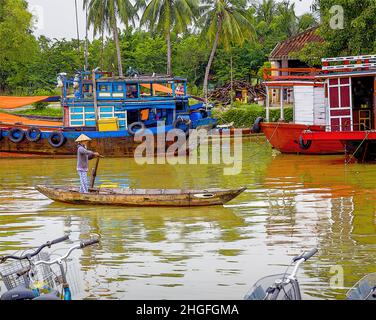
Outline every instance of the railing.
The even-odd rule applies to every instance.
[[[275,81],[302,80],[307,81],[309,80],[314,81],[316,76],[322,71],[320,69],[312,68],[265,68],[263,75],[265,81]]]
[[[339,72],[360,71],[367,70],[376,68],[376,55],[364,55],[362,56],[349,56],[345,57],[327,58],[322,59],[322,63],[323,65],[322,69],[326,74],[330,72]]]

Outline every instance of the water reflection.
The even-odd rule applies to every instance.
[[[37,184],[77,184],[74,159],[14,160],[0,159],[0,252],[6,253],[33,246],[68,233],[72,240],[87,238],[94,232],[102,236],[99,248],[88,248],[77,254],[84,290],[79,297],[93,299],[241,299],[252,284],[263,275],[283,272],[294,255],[316,246],[320,249],[319,254],[303,267],[300,279],[304,296],[311,298],[343,298],[347,288],[367,273],[376,271],[373,260],[376,241],[375,232],[375,187],[376,167],[371,165],[344,165],[341,156],[317,157],[278,155],[261,138],[243,143],[243,173],[238,176],[223,176],[223,166],[205,165],[157,165],[139,166],[129,159],[103,159],[98,170],[98,183],[143,188],[195,188],[248,186],[248,191],[224,207],[196,208],[134,208],[77,206],[54,203],[38,193],[33,187]],[[331,266],[342,265],[345,273],[344,288],[329,288]],[[63,248],[70,247],[68,242]]]

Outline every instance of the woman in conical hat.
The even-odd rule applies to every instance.
[[[77,155],[77,171],[80,178],[80,193],[88,193],[88,182],[87,178],[88,166],[88,161],[94,158],[95,157],[100,157],[99,153],[91,151],[87,149],[88,142],[92,140],[90,138],[84,134],[82,134],[75,140],[78,144]]]

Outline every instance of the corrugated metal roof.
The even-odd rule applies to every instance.
[[[290,54],[294,52],[299,52],[307,43],[316,42],[322,42],[324,41],[320,36],[315,33],[318,27],[314,27],[303,32],[293,37],[291,37],[282,42],[277,45],[269,56],[270,60],[287,60],[291,59]]]

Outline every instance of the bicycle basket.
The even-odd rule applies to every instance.
[[[10,290],[21,285],[26,286],[24,287],[29,287],[30,284],[30,280],[27,273],[21,276],[18,276],[17,273],[22,269],[30,265],[29,260],[13,261],[0,265],[0,276],[7,290]],[[30,259],[33,262],[40,260],[49,260],[49,254],[45,252],[41,252],[36,256]],[[47,270],[44,271],[47,272]]]
[[[72,297],[76,295],[82,291],[81,278],[79,274],[79,271],[77,259],[71,258],[63,261],[61,265],[55,264],[48,266],[48,273],[44,270],[40,272],[37,271],[33,278],[34,283],[37,287],[43,293],[50,291],[56,291],[62,293],[63,289],[64,280],[63,271],[65,276],[70,289]],[[46,267],[45,265],[42,265],[37,268]],[[64,269],[61,270],[60,266]]]
[[[285,274],[278,274],[276,275],[268,276],[260,279],[244,297],[245,300],[268,300],[271,298],[272,294],[267,291],[275,286],[276,281],[281,281],[288,276]],[[289,283],[284,285],[278,296],[275,300],[296,300],[296,295],[293,284]]]
[[[348,300],[376,300],[376,273],[371,273],[363,278],[355,284],[355,286],[350,289],[347,293],[346,296]]]

